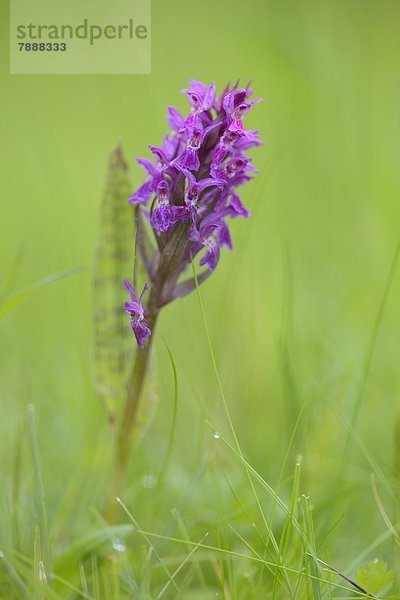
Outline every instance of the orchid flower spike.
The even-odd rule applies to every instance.
[[[168,108],[167,120],[172,132],[165,136],[161,146],[149,146],[154,159],[144,158],[137,159],[147,178],[132,195],[128,202],[136,206],[136,220],[138,227],[138,246],[151,286],[147,314],[142,303],[143,294],[147,291],[147,282],[139,299],[130,283],[124,281],[131,300],[125,304],[138,345],[143,348],[160,308],[174,299],[189,293],[196,288],[193,280],[182,281],[181,277],[193,259],[200,253],[200,263],[206,270],[197,277],[200,284],[217,268],[222,246],[233,249],[227,219],[239,217],[248,218],[250,214],[239,198],[237,188],[251,180],[257,172],[246,154],[248,150],[261,144],[257,130],[246,130],[244,118],[260,99],[250,100],[253,91],[248,87],[240,88],[238,83],[227,87],[217,97],[215,84],[208,85],[192,79],[189,88],[184,90],[190,105],[189,115],[185,117],[173,107]],[[154,249],[149,249],[148,235],[145,230],[151,227],[156,243]],[[147,226],[142,222],[147,219]]]

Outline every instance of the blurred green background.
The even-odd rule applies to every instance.
[[[201,289],[221,378],[244,455],[273,486],[277,481],[299,411],[304,408],[289,455],[285,477],[292,473],[296,454],[303,455],[302,493],[310,494],[322,553],[344,569],[386,529],[373,495],[369,473],[374,471],[380,496],[391,519],[395,520],[396,481],[400,479],[400,441],[394,439],[400,406],[399,390],[400,289],[398,273],[394,274],[377,335],[364,392],[360,395],[359,385],[400,232],[400,4],[393,0],[264,0],[190,3],[154,0],[152,10],[152,76],[8,76],[8,7],[2,2],[0,123],[1,135],[0,284],[22,256],[12,288],[16,291],[51,273],[83,265],[85,271],[41,289],[0,323],[1,412],[0,435],[2,510],[0,518],[3,544],[13,546],[10,501],[17,449],[22,448],[19,549],[27,555],[32,551],[32,470],[26,431],[26,405],[35,404],[50,534],[56,551],[90,530],[94,518],[90,507],[101,507],[107,485],[111,439],[102,407],[93,390],[93,354],[91,272],[108,155],[119,141],[132,168],[133,188],[143,179],[134,161],[135,156],[148,156],[147,144],[158,144],[167,129],[165,114],[168,103],[186,111],[186,98],[178,93],[190,78],[216,82],[220,90],[227,81],[252,80],[256,95],[265,98],[248,117],[247,126],[260,129],[265,145],[252,154],[261,175],[242,191],[242,199],[252,212],[251,220],[233,222],[234,252],[224,251],[219,269]],[[195,294],[164,309],[157,334],[154,365],[159,403],[138,451],[127,496],[144,528],[160,531],[172,508],[182,501],[190,530],[200,533],[235,510],[235,499],[224,479],[228,477],[244,500],[251,495],[242,470],[213,439],[207,420],[224,433],[227,429],[211,363],[197,298]],[[173,381],[163,336],[175,357],[179,381],[178,421],[172,460],[162,501],[148,485],[162,465],[171,424]],[[394,568],[397,560],[390,539],[366,556],[379,555]],[[362,405],[353,431],[346,428],[358,397]],[[195,471],[203,464],[204,471],[186,492]],[[343,449],[349,436],[350,450],[343,465]]]

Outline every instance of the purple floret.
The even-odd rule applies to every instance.
[[[143,295],[147,291],[148,287],[146,283],[138,300],[135,290],[129,282],[125,279],[124,284],[130,296],[130,301],[124,303],[124,311],[129,315],[132,328],[138,344],[140,348],[143,348],[145,339],[151,335],[151,331],[144,322],[145,317],[142,302]]]

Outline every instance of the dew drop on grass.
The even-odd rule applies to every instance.
[[[214,432],[213,436],[215,440],[216,439],[220,439],[220,434],[218,432]]]
[[[122,553],[126,552],[126,546],[123,544],[119,542],[113,542],[112,544],[114,551],[115,549],[118,553]]]

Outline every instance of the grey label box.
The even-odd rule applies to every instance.
[[[151,74],[151,0],[68,0],[10,0],[10,74]]]

